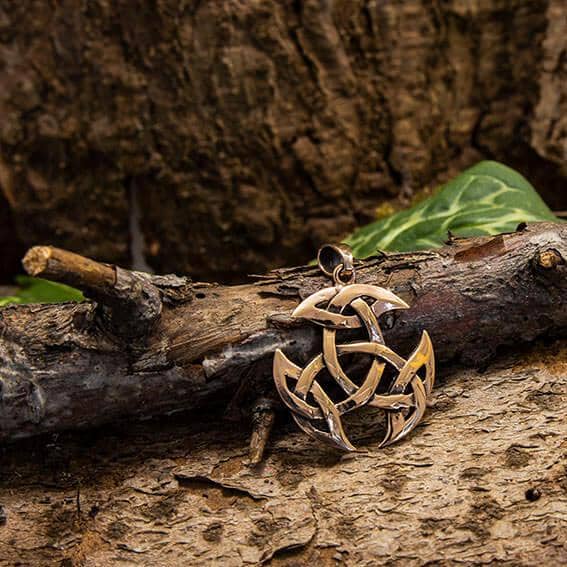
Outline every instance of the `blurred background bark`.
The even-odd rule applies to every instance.
[[[553,209],[567,209],[565,153],[567,133],[565,14],[562,0],[405,1],[401,2],[335,0],[243,1],[107,0],[47,2],[4,1],[0,7],[0,279],[9,280],[25,247],[40,243],[58,245],[101,260],[187,274],[197,278],[234,281],[251,272],[311,258],[320,241],[339,238],[373,217],[378,204],[393,197],[409,198],[415,190],[439,183],[484,157],[503,161],[528,177]]]

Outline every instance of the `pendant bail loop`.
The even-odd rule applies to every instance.
[[[354,262],[352,252],[349,246],[341,243],[342,244],[326,244],[320,247],[317,255],[318,265],[322,272],[333,279],[336,285],[345,285],[354,283],[355,279],[355,275]]]

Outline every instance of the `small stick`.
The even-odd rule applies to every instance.
[[[116,283],[116,270],[112,267],[68,251],[49,246],[35,246],[28,251],[22,261],[23,267],[30,276],[41,277],[76,287],[87,293],[91,292],[98,293],[113,287]]]
[[[30,249],[22,261],[24,268],[31,276],[42,277],[79,288],[88,296],[94,299],[103,306],[103,314],[117,334],[132,337],[145,335],[161,313],[162,305],[159,290],[151,282],[148,276],[92,260],[68,251],[49,246],[37,246]]]
[[[255,404],[252,413],[252,425],[253,429],[250,441],[249,454],[249,464],[253,466],[257,465],[262,461],[265,449],[273,427],[275,420],[274,401],[267,398],[260,398]]]

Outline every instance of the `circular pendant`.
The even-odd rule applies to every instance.
[[[356,451],[346,435],[341,420],[341,415],[366,405],[380,408],[386,412],[387,432],[380,446],[391,444],[408,434],[422,419],[434,382],[435,370],[433,348],[428,333],[423,331],[419,344],[408,358],[404,359],[385,344],[378,321],[382,314],[395,309],[405,309],[409,307],[405,302],[388,290],[377,286],[352,283],[344,285],[344,276],[350,282],[354,282],[354,267],[343,247],[325,246],[319,252],[319,263],[325,274],[332,274],[336,286],[323,289],[306,298],[292,313],[292,317],[305,319],[323,327],[322,352],[314,356],[303,369],[290,361],[279,348],[274,354],[273,373],[276,387],[284,404],[291,410],[294,419],[302,430],[311,436],[342,450]],[[340,362],[341,354],[357,354],[371,355],[372,362],[359,386],[350,378]],[[335,403],[317,379],[324,369],[344,393],[345,398]],[[341,344],[337,342],[337,330],[364,329],[367,335],[366,340]],[[386,365],[391,365],[395,371],[395,378],[378,394]],[[330,247],[334,254],[327,252],[323,255],[322,251]],[[321,264],[326,259],[329,264]]]

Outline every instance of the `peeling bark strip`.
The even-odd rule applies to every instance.
[[[259,396],[272,392],[271,357],[278,346],[302,363],[318,346],[319,337],[311,325],[291,320],[289,314],[300,300],[328,283],[315,268],[305,267],[277,270],[253,283],[234,287],[195,283],[175,276],[155,276],[115,269],[116,283],[105,277],[101,286],[88,279],[84,268],[94,263],[54,249],[33,250],[26,258],[26,266],[37,266],[34,256],[59,258],[58,263],[47,261],[33,273],[51,276],[64,283],[84,281],[85,292],[96,295],[98,303],[12,306],[0,311],[0,439],[7,440],[50,431],[93,425],[131,416],[147,416],[194,408],[210,402],[213,394],[227,396],[239,385],[239,408],[246,410],[252,403],[250,391]],[[501,347],[533,340],[540,335],[563,336],[567,327],[566,277],[567,225],[541,222],[512,234],[452,241],[448,246],[433,252],[385,255],[362,262],[358,269],[358,282],[388,287],[410,304],[411,309],[383,319],[385,340],[400,352],[409,351],[422,330],[429,329],[440,365],[456,361],[479,368]],[[134,335],[135,326],[123,318],[126,313],[144,320],[144,314],[131,308],[150,298],[151,323]]]

